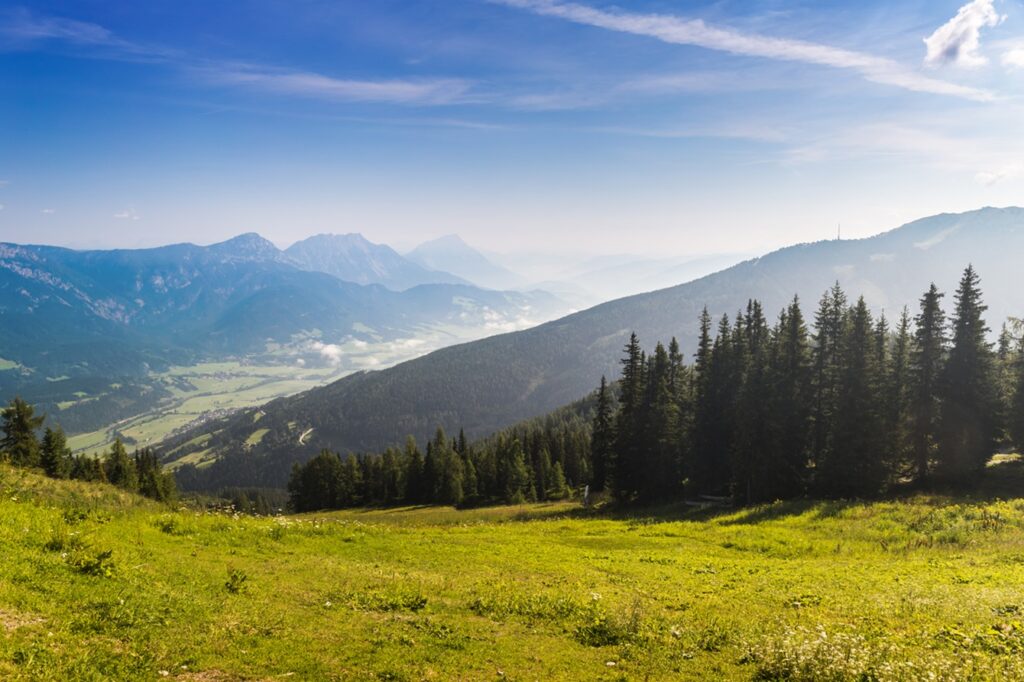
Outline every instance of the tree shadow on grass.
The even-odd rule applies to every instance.
[[[886,495],[875,498],[830,500],[810,497],[746,507],[718,506],[696,507],[681,501],[649,505],[631,505],[609,502],[587,507],[581,505],[567,508],[563,503],[552,503],[549,509],[541,505],[525,505],[503,517],[489,519],[497,522],[523,522],[543,520],[581,520],[586,519],[622,521],[635,525],[649,525],[679,522],[709,522],[721,518],[724,525],[753,525],[812,513],[816,520],[835,518],[851,508],[881,502],[913,501],[918,504],[940,507],[952,504],[987,504],[997,500],[1024,498],[1024,460],[1015,456],[1000,456],[992,461],[977,481],[965,486],[938,485],[918,486],[908,483],[896,486]],[[434,505],[405,505],[398,507],[373,507],[350,511],[360,513],[381,512],[399,514],[404,512],[446,508]],[[464,511],[479,511],[496,510],[504,505],[467,507]],[[451,523],[459,523],[458,516],[453,516]]]

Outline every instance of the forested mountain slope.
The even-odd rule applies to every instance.
[[[444,349],[383,371],[356,374],[310,392],[269,403],[259,411],[259,428],[269,430],[251,454],[314,453],[325,446],[337,450],[376,450],[402,441],[408,433],[425,440],[439,424],[449,431],[464,427],[468,436],[481,436],[515,421],[545,413],[592,391],[602,375],[615,375],[623,346],[633,329],[645,345],[678,336],[685,354],[693,354],[701,309],[706,305],[713,315],[732,314],[754,296],[760,299],[772,317],[797,293],[810,311],[824,291],[838,280],[851,295],[863,294],[875,311],[884,309],[893,319],[905,305],[914,306],[922,293],[922,282],[935,281],[945,292],[952,292],[965,265],[972,262],[979,273],[989,310],[988,319],[995,321],[1024,312],[1024,288],[1020,287],[1017,255],[1024,251],[1024,208],[988,208],[967,213],[937,215],[868,239],[820,242],[786,248],[687,284],[617,300],[530,329]],[[205,445],[210,456],[240,448],[257,415],[254,409],[205,427],[213,436]]]

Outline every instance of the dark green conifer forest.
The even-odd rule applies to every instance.
[[[289,486],[291,503],[297,511],[364,505],[516,503],[606,491],[624,504],[725,496],[742,505],[806,496],[837,498],[874,497],[900,486],[942,485],[969,488],[999,447],[1024,447],[1024,349],[1019,322],[1006,325],[997,352],[990,340],[978,273],[968,266],[955,293],[948,324],[940,293],[933,284],[922,296],[917,313],[901,310],[894,326],[885,315],[874,316],[862,297],[852,302],[838,284],[822,295],[810,329],[796,297],[770,324],[758,300],[715,323],[705,309],[701,317],[699,344],[689,365],[675,340],[656,344],[649,356],[634,333],[623,351],[621,376],[613,384],[604,378],[595,394],[578,404],[470,444],[439,431],[423,452],[411,438],[403,449],[390,449],[381,454],[342,456],[326,451],[306,464],[295,464]]]

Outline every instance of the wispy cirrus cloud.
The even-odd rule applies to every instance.
[[[451,104],[465,99],[472,85],[469,81],[449,78],[402,80],[366,80],[337,78],[311,72],[291,71],[265,67],[226,65],[212,65],[195,68],[191,71],[209,83],[240,87],[278,94],[344,101],[431,105]]]
[[[738,55],[804,63],[853,71],[870,81],[912,91],[957,97],[977,101],[991,101],[995,98],[992,92],[927,76],[890,59],[852,50],[801,40],[778,38],[711,26],[701,20],[661,14],[643,14],[605,10],[581,4],[556,0],[490,0],[495,3],[529,11],[539,15],[561,18],[575,23],[652,38],[671,44],[694,46]]]
[[[244,64],[198,58],[178,50],[125,40],[106,28],[97,24],[59,17],[38,16],[23,8],[0,14],[0,47],[22,50],[40,42],[53,41],[92,51],[91,55],[103,58],[135,62],[156,62],[166,64],[206,83],[244,88],[271,94],[341,101],[434,106],[466,101],[472,82],[454,78],[391,79],[352,79],[305,71],[284,69],[271,65]]]
[[[986,64],[987,60],[980,52],[980,35],[983,28],[996,26],[1006,17],[1002,17],[996,12],[992,0],[973,0],[960,8],[955,16],[924,40],[927,50],[924,64],[932,67],[947,64],[969,67],[977,67]]]
[[[123,44],[110,31],[96,24],[58,17],[39,17],[22,8],[15,8],[0,15],[0,37],[8,44],[54,39],[89,45],[98,45]]]
[[[123,39],[99,24],[62,17],[37,15],[24,8],[15,8],[5,12],[0,12],[0,48],[13,49],[29,48],[38,43],[54,42],[96,51],[105,58],[142,62],[162,62],[178,59],[184,56],[178,51],[155,45],[146,45]]]

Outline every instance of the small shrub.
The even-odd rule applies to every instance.
[[[818,595],[807,593],[809,594],[802,594],[789,597],[785,602],[785,606],[797,609],[820,605],[823,599]]]
[[[89,518],[89,511],[79,508],[68,508],[63,511],[62,516],[65,523],[74,525],[75,524],[83,522]]]
[[[193,534],[197,531],[194,524],[185,522],[178,516],[169,514],[158,517],[153,524],[163,533],[174,536],[185,536]]]
[[[103,550],[94,554],[84,548],[81,548],[66,555],[66,562],[79,572],[86,575],[109,578],[113,576],[115,569],[112,550]]]
[[[77,533],[73,532],[62,522],[50,529],[49,537],[44,545],[45,550],[56,552],[66,552],[80,550],[83,546],[82,537]]]
[[[576,617],[582,617],[587,611],[586,605],[579,601],[563,595],[552,596],[545,594],[525,594],[510,590],[501,590],[487,594],[478,596],[470,602],[469,609],[478,615],[490,617],[501,621],[513,616],[533,621],[560,621]]]
[[[607,614],[596,613],[593,617],[578,627],[574,634],[576,640],[583,645],[594,647],[600,647],[617,645],[623,643],[628,639],[625,631],[618,622],[613,621]]]
[[[1022,614],[1022,610],[1020,606],[1015,604],[1011,604],[994,607],[992,612],[996,615],[1005,617],[1008,616],[1018,616]]]
[[[391,589],[387,590],[375,590],[350,593],[344,601],[354,609],[363,611],[386,612],[396,612],[400,611],[415,612],[421,611],[428,603],[427,597],[418,591],[413,591],[398,589]]]
[[[700,628],[697,634],[696,645],[702,650],[708,652],[718,652],[728,644],[731,638],[729,628],[716,619],[714,619],[709,622]]]
[[[226,590],[232,594],[238,594],[244,591],[247,586],[248,577],[246,573],[238,569],[232,568],[228,570],[228,578],[224,585]]]
[[[447,623],[436,622],[428,618],[411,622],[412,627],[422,632],[435,641],[435,643],[443,648],[451,650],[460,650],[464,649],[470,640],[468,636],[459,632]]]
[[[600,647],[639,642],[642,638],[643,613],[639,601],[634,601],[626,613],[617,614],[604,612],[594,601],[589,616],[582,624],[578,626],[574,634],[576,640],[585,646]]]

